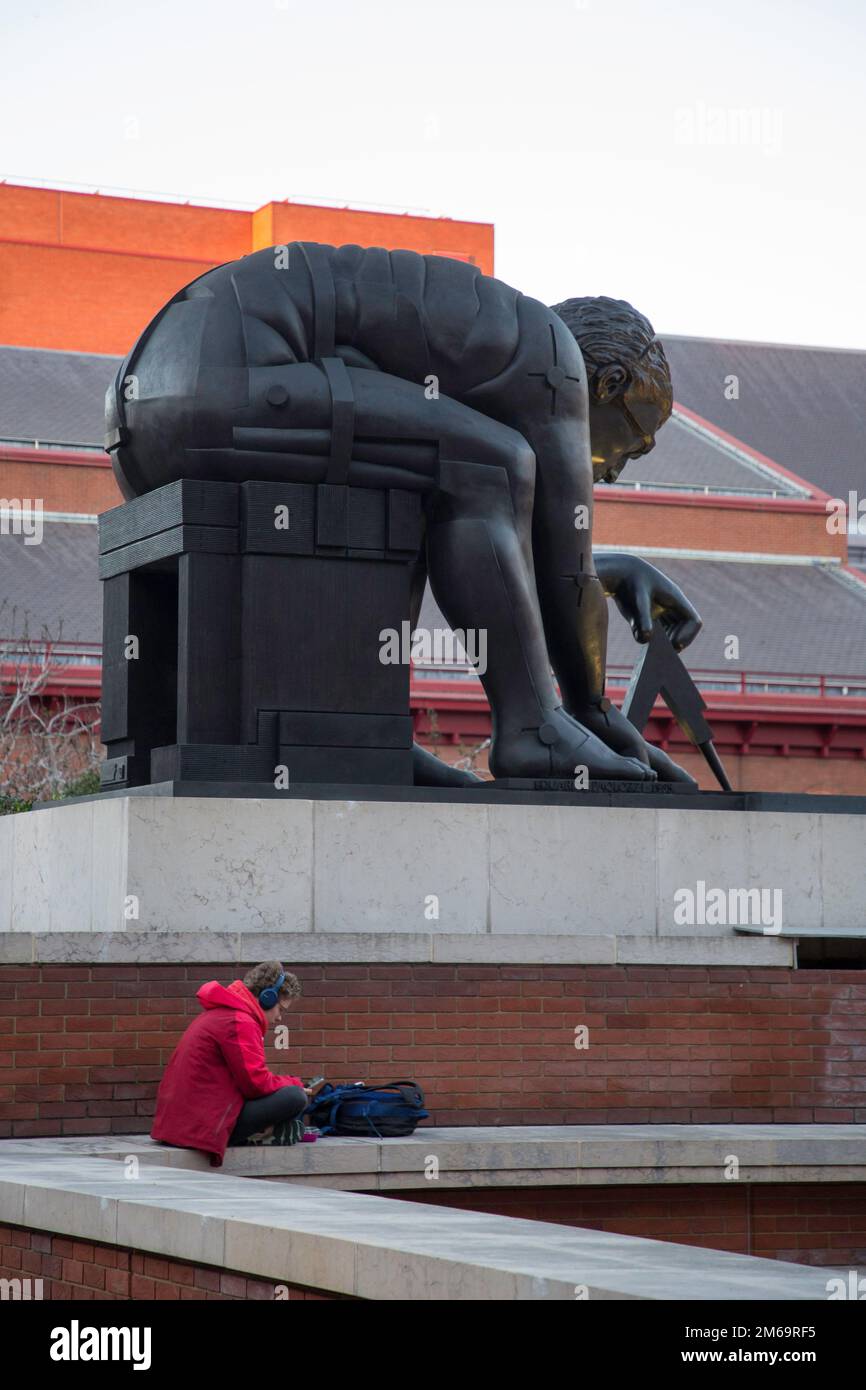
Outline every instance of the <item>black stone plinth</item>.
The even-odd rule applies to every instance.
[[[280,782],[412,785],[413,777],[408,665],[382,663],[380,631],[400,627],[410,614],[410,567],[421,545],[421,497],[408,491],[311,484],[255,482],[234,483],[181,480],[129,502],[100,517],[100,572],[104,588],[103,695],[102,736],[108,752],[101,779],[105,788],[120,789],[167,781],[255,784],[260,795]]]

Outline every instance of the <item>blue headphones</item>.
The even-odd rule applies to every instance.
[[[284,983],[286,978],[285,973],[281,973],[276,982],[260,991],[258,995],[258,1001],[263,1009],[271,1009],[278,1001],[280,988]]]

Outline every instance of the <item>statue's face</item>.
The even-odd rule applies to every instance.
[[[589,415],[593,476],[595,482],[614,483],[628,461],[649,452],[654,445],[654,438],[665,419],[665,410],[654,398],[638,394],[631,388],[603,404],[591,395]]]

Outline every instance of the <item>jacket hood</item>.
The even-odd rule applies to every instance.
[[[267,1020],[261,1007],[249,989],[238,978],[227,987],[214,980],[201,985],[196,996],[204,1009],[229,1008],[238,1011],[246,1012],[256,1020],[260,1027],[263,1035],[267,1032]]]

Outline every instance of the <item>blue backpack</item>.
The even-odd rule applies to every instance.
[[[399,1137],[412,1134],[418,1122],[429,1117],[421,1088],[411,1081],[399,1081],[377,1086],[359,1082],[354,1084],[324,1085],[309,1105],[305,1118],[323,1134],[363,1137]]]

